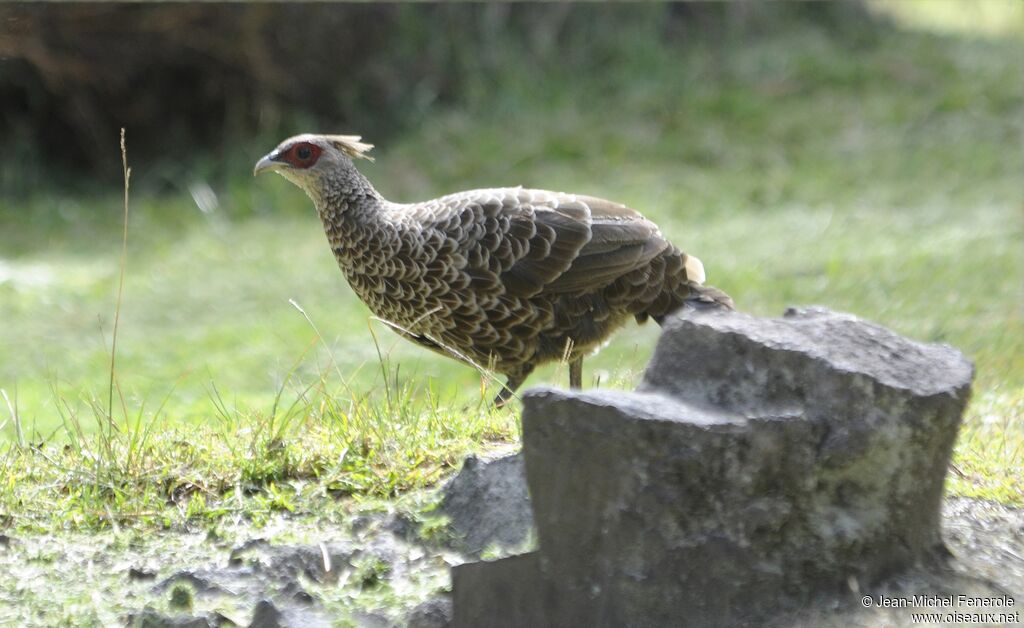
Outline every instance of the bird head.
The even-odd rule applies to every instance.
[[[325,181],[338,174],[353,170],[353,158],[372,160],[367,154],[373,145],[361,142],[358,136],[304,134],[292,137],[282,142],[272,151],[260,159],[254,167],[254,176],[264,172],[277,172],[312,196],[317,193]]]

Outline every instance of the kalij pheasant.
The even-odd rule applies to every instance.
[[[576,389],[582,384],[582,360],[630,317],[642,323],[649,317],[660,323],[670,313],[683,306],[732,308],[732,300],[720,290],[705,286],[702,262],[668,243],[655,224],[628,207],[599,198],[517,187],[466,191],[423,202],[402,204],[386,201],[353,164],[373,147],[354,136],[304,134],[286,140],[256,164],[254,174],[274,170],[305,191],[315,204],[336,260],[356,294],[380,317],[392,323],[406,337],[437,352],[503,373],[508,380],[494,402],[503,405],[539,363],[566,358],[570,366],[570,385]]]

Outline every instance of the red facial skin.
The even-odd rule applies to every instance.
[[[276,158],[277,160],[287,162],[295,168],[301,169],[305,169],[310,167],[316,163],[322,153],[322,149],[318,146],[314,144],[306,142],[298,142],[290,147]]]

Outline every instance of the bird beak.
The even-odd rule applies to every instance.
[[[263,172],[280,170],[287,167],[287,163],[277,160],[280,154],[276,151],[273,151],[260,159],[255,165],[253,175],[255,176]]]

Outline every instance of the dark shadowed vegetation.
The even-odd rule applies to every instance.
[[[779,28],[803,22],[827,27],[853,47],[875,36],[861,4],[851,3],[779,6],[708,4],[575,6],[570,4],[306,5],[287,4],[10,6],[0,9],[0,102],[0,130],[32,165],[70,169],[115,185],[116,155],[101,149],[123,126],[132,130],[136,155],[148,161],[164,161],[169,169],[199,157],[220,158],[259,137],[275,138],[298,127],[359,128],[359,132],[380,142],[392,141],[451,105],[516,108],[513,98],[551,89],[553,82],[612,84],[604,73],[627,70],[642,75],[649,57],[671,49],[681,60],[700,46],[721,54],[745,42],[762,39]],[[61,146],[43,158],[30,146]]]

